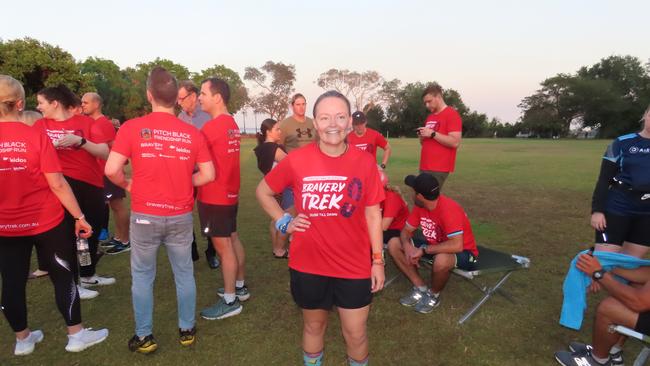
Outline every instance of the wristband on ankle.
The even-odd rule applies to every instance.
[[[277,230],[281,232],[282,234],[286,234],[288,227],[288,226],[293,219],[293,217],[288,213],[284,213],[284,215],[275,222],[275,226]]]

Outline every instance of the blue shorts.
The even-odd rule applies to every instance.
[[[287,210],[289,208],[294,206],[294,198],[293,191],[291,187],[287,187],[282,193],[282,197],[280,205],[283,210]]]

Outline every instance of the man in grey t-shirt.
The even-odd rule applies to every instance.
[[[287,118],[279,122],[280,128],[282,132],[280,143],[286,147],[287,151],[303,146],[313,141],[316,135],[313,123],[313,120],[305,115],[306,109],[306,100],[304,96],[298,93],[293,96],[291,100],[291,106],[293,114]]]

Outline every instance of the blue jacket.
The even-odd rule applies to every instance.
[[[587,306],[586,296],[587,288],[591,283],[592,279],[590,277],[579,270],[575,266],[578,258],[581,254],[588,253],[588,251],[582,251],[571,262],[570,266],[563,285],[563,302],[560,319],[560,325],[576,330],[580,329]],[[650,266],[650,260],[644,260],[628,255],[610,252],[596,251],[593,254],[600,262],[604,270],[609,271],[615,268],[633,269],[643,266]]]

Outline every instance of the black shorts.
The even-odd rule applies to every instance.
[[[201,226],[201,232],[204,236],[211,237],[230,237],[232,233],[237,232],[237,219],[238,205],[214,205],[198,202],[198,210]]]
[[[114,199],[122,199],[126,197],[126,193],[124,189],[118,186],[111,182],[108,178],[104,176],[104,193],[106,201],[110,201]]]
[[[383,241],[384,245],[387,245],[389,241],[393,238],[397,237],[398,239],[400,236],[400,230],[394,229],[390,229],[383,231]]]
[[[322,309],[323,310],[331,310],[333,306],[345,309],[355,309],[362,308],[372,303],[371,282],[370,278],[364,279],[344,279],[305,273],[290,269],[290,277],[291,293],[295,302],[300,308],[308,310]]]
[[[467,271],[471,271],[475,270],[478,262],[478,257],[474,256],[472,252],[468,250],[464,250],[455,254],[455,264],[454,268],[458,268]],[[413,240],[414,246],[418,247],[418,248],[427,246],[427,241],[417,238],[414,235]],[[435,255],[429,254],[425,254],[422,258],[432,263],[435,261]]]
[[[650,215],[644,215],[622,216],[616,215],[606,212],[605,215],[607,225],[604,232],[598,231],[595,232],[595,244],[605,244],[622,245],[624,241],[646,246],[650,246]]]
[[[650,334],[650,311],[646,312],[640,313],[636,324],[634,329],[639,332],[645,334]]]

